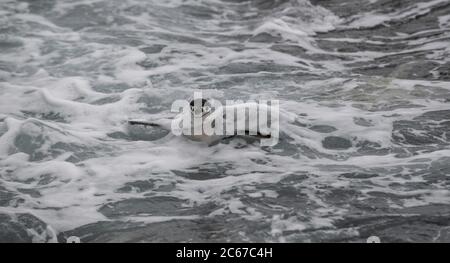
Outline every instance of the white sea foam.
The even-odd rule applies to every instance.
[[[391,13],[385,14],[381,14],[373,11],[368,13],[359,14],[354,17],[349,18],[350,23],[343,27],[369,28],[394,20],[398,20],[409,19],[426,14],[430,12],[432,8],[444,3],[447,3],[447,0],[433,0],[431,1],[426,1],[417,3],[405,8]]]
[[[423,113],[448,109],[448,80],[398,79],[406,65],[394,65],[387,76],[351,72],[380,59],[378,66],[391,65],[390,56],[405,58],[424,53],[422,60],[439,61],[435,68],[448,61],[449,46],[444,32],[448,27],[448,16],[439,17],[439,28],[395,36],[337,35],[332,30],[374,26],[391,21],[410,18],[429,13],[432,8],[445,2],[441,0],[419,3],[391,13],[380,13],[375,10],[343,20],[328,10],[305,1],[292,1],[273,6],[266,15],[251,3],[231,3],[227,1],[151,1],[127,0],[122,3],[92,0],[76,1],[60,1],[46,14],[29,14],[30,4],[8,0],[0,2],[0,28],[16,27],[18,34],[2,33],[0,40],[7,47],[0,52],[0,186],[6,189],[8,203],[0,207],[0,213],[9,214],[30,213],[48,223],[56,232],[29,230],[35,241],[54,241],[55,234],[89,224],[110,220],[137,223],[141,225],[177,220],[195,221],[199,219],[225,220],[238,218],[268,227],[261,235],[272,241],[291,241],[288,232],[308,240],[308,234],[319,230],[325,236],[338,233],[350,237],[359,235],[357,229],[335,229],[335,222],[363,210],[373,191],[399,197],[386,206],[393,209],[436,203],[449,204],[449,193],[439,182],[429,183],[427,178],[430,167],[446,161],[450,152],[431,143],[423,149],[393,141],[393,133],[401,121],[415,122]],[[203,144],[164,134],[147,140],[128,132],[125,123],[129,118],[170,119],[176,114],[170,112],[170,104],[177,99],[189,99],[198,90],[215,99],[280,99],[281,117],[281,137],[278,146],[267,149],[239,138],[208,147]],[[155,212],[151,204],[141,210],[117,206],[118,216],[109,216],[100,208],[113,207],[121,201],[157,198],[171,198],[168,205]],[[401,130],[412,137],[429,136],[428,130],[410,126]],[[405,47],[400,49],[380,48],[388,40]],[[173,208],[173,203],[192,210],[188,216]],[[324,143],[328,137],[343,142],[344,146]],[[336,51],[345,44],[356,49],[348,52]],[[93,12],[86,17],[76,9],[84,7]],[[325,41],[331,41],[333,48],[323,47]],[[242,235],[252,239],[255,234],[246,232]],[[112,20],[101,20],[108,13]],[[373,49],[358,48],[369,44]],[[83,16],[83,21],[69,19]],[[445,134],[437,134],[446,142]],[[276,40],[266,40],[268,34]],[[165,209],[174,211],[167,216]]]

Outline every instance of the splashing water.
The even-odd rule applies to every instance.
[[[412,0],[399,2],[383,0],[257,0],[247,1],[217,0],[181,1],[108,0],[58,1],[5,0],[0,2],[0,241],[43,242],[63,241],[70,236],[79,236],[83,242],[234,241],[287,242],[364,241],[370,236],[378,236],[384,242],[407,241],[450,242],[450,0]],[[237,138],[210,147],[154,129],[144,134],[130,133],[125,124],[129,118],[171,118],[170,105],[174,100],[190,98],[194,91],[201,91],[218,100],[278,99],[282,110],[290,114],[291,121],[281,124],[281,137],[278,146],[266,147]]]

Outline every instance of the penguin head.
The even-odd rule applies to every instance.
[[[210,113],[212,110],[210,103],[209,104],[208,100],[201,98],[203,99],[195,99],[190,102],[190,106],[191,112],[195,117],[202,117]]]

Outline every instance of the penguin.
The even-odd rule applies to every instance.
[[[236,116],[227,119],[227,113],[233,113],[239,110],[244,110],[251,108],[256,110],[262,107],[266,107],[265,111],[269,110],[269,106],[255,103],[255,102],[238,104],[226,106],[222,106],[215,108],[209,100],[202,98],[191,100],[189,104],[189,112],[183,112],[174,119],[162,119],[151,121],[136,119],[127,121],[129,125],[134,126],[138,125],[153,128],[158,128],[171,131],[175,122],[178,125],[182,126],[183,121],[190,121],[190,130],[183,129],[183,136],[191,140],[196,141],[204,142],[211,146],[216,144],[225,139],[230,139],[236,137],[246,137],[259,140],[264,139],[270,139],[273,135],[267,130],[261,130],[257,127],[253,127],[253,132],[250,132],[250,128],[245,126],[239,130],[237,123],[240,122],[248,123],[250,116],[246,112],[244,116],[245,119],[237,119]],[[214,129],[217,117],[223,117],[221,118],[227,126],[231,124],[234,129],[229,134],[229,131],[223,135],[211,134],[206,134],[202,127],[208,121]],[[200,134],[194,133],[193,131],[197,125],[201,125]],[[231,120],[235,123],[230,123]]]

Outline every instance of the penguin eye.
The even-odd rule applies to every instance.
[[[204,110],[202,111],[206,113],[211,111],[211,108],[209,106],[205,106],[201,109]]]

